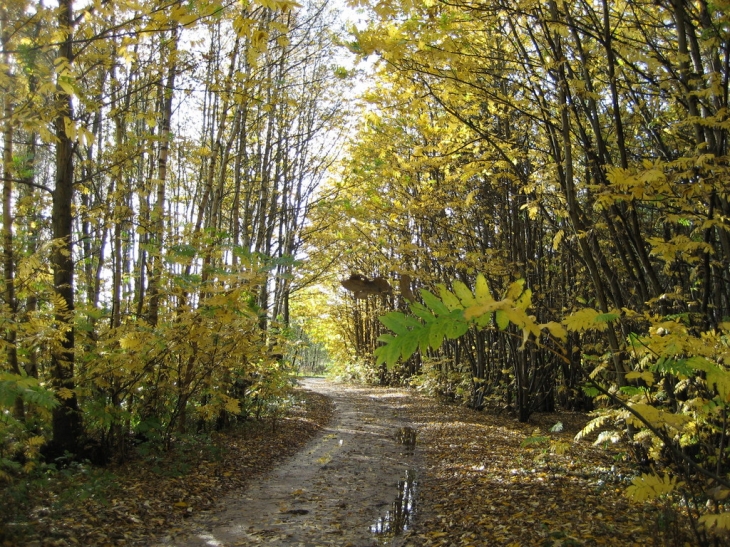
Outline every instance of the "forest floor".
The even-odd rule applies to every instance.
[[[580,413],[535,414],[527,424],[519,424],[511,415],[480,412],[441,403],[405,390],[333,384],[316,378],[303,381],[302,403],[272,431],[271,424],[248,427],[239,432],[220,436],[216,451],[161,456],[155,465],[131,465],[88,477],[92,486],[74,489],[76,500],[66,500],[62,510],[51,500],[38,504],[25,527],[30,536],[22,544],[32,547],[64,547],[73,545],[240,546],[363,547],[490,546],[575,546],[579,545],[666,546],[693,544],[672,513],[652,505],[630,503],[623,494],[632,472],[616,448],[606,450],[572,439],[588,419]],[[564,426],[560,432],[549,431],[559,421]],[[21,545],[8,539],[4,545]]]

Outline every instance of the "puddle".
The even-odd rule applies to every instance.
[[[370,532],[384,539],[398,535],[408,530],[415,512],[417,483],[415,470],[406,470],[405,479],[398,482],[398,494],[389,511],[370,526]]]
[[[415,429],[406,426],[398,428],[395,436],[397,441],[405,446],[408,451],[411,452],[415,449],[417,433]]]

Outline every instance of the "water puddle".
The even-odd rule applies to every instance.
[[[415,429],[406,426],[398,428],[395,435],[397,442],[404,445],[409,453],[412,453],[415,448],[416,443],[417,433]]]
[[[391,509],[370,526],[370,532],[378,536],[383,539],[388,539],[398,535],[408,530],[415,512],[417,483],[415,470],[409,470],[406,470],[405,479],[398,482],[398,493],[395,500],[391,505]]]

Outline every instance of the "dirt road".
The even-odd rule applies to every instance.
[[[401,533],[411,526],[416,509],[420,458],[416,440],[417,434],[401,410],[408,398],[407,392],[332,384],[320,379],[305,379],[302,387],[330,396],[336,407],[332,423],[299,452],[269,475],[243,492],[223,500],[219,511],[200,514],[191,521],[191,534],[185,541],[178,538],[165,540],[160,544],[186,547],[254,545],[307,547],[330,546],[345,547],[396,546],[401,544]]]

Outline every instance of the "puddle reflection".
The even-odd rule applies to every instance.
[[[371,533],[376,534],[382,537],[392,537],[408,530],[415,511],[417,482],[415,470],[406,470],[405,480],[398,481],[398,494],[390,509],[372,525],[370,527]]]
[[[396,433],[396,439],[399,443],[404,445],[409,451],[413,451],[415,449],[416,441],[417,434],[415,429],[406,426],[398,429]]]

